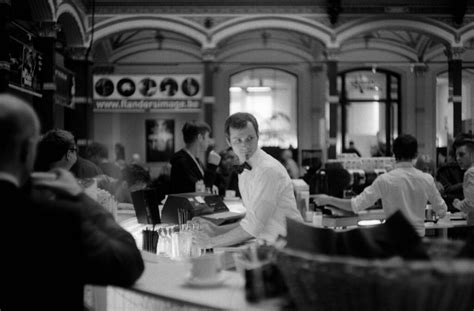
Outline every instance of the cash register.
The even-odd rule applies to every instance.
[[[176,224],[186,223],[186,221],[190,220],[194,217],[199,216],[211,221],[218,225],[228,224],[239,220],[245,216],[245,213],[231,212],[223,201],[220,196],[204,192],[193,192],[189,193],[173,194],[169,195],[163,207],[161,215],[161,219],[163,223]]]

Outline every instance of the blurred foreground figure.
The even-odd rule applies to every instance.
[[[131,286],[143,271],[144,265],[139,251],[132,236],[124,230],[113,220],[112,215],[96,202],[86,196],[72,174],[64,169],[58,168],[48,173],[31,174],[35,160],[40,130],[39,120],[34,111],[25,101],[11,95],[4,94],[0,96],[0,195],[1,199],[0,240],[2,251],[0,258],[0,310],[83,310],[83,293],[85,284]],[[32,189],[41,189],[54,195],[42,198],[42,191],[32,191]]]

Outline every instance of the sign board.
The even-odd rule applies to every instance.
[[[93,80],[95,110],[104,111],[131,110],[151,110],[156,109],[160,110],[169,109],[179,110],[200,109],[201,105],[203,91],[202,88],[202,74],[176,74],[174,75],[94,75]]]
[[[55,66],[54,79],[56,87],[56,90],[53,96],[54,103],[60,105],[72,108],[74,107],[72,100],[75,91],[74,88],[74,73],[60,66]]]
[[[40,75],[43,59],[41,53],[36,50],[30,45],[24,43],[13,37],[9,37],[10,76],[9,85],[14,88],[36,95],[41,96],[40,92],[42,88],[40,79]]]

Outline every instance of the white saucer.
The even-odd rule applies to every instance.
[[[216,278],[208,279],[204,279],[188,277],[186,280],[186,285],[194,287],[215,287],[221,285],[225,280],[225,275],[221,272]]]

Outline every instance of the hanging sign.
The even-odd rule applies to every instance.
[[[93,77],[95,110],[102,111],[139,110],[157,110],[171,109],[178,110],[201,109],[201,104],[203,91],[202,88],[202,75],[198,74],[177,74],[175,75],[94,75]]]

